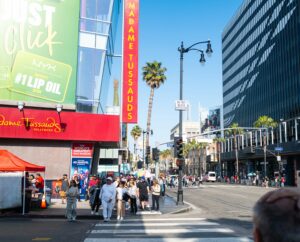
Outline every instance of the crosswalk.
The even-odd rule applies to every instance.
[[[147,218],[127,219],[119,222],[117,221],[112,221],[109,223],[97,223],[91,230],[87,232],[87,237],[83,242],[205,242],[252,242],[252,240],[246,237],[237,237],[232,229],[222,226],[218,223],[209,221],[204,218],[180,218]]]

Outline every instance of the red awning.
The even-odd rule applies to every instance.
[[[0,150],[0,171],[7,171],[5,172],[14,171],[29,171],[33,172],[34,171],[38,171],[42,172],[45,171],[45,167],[44,166],[40,166],[27,162],[23,160],[6,150]]]

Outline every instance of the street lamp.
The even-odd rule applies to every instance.
[[[181,46],[177,49],[180,53],[180,84],[179,101],[183,100],[183,59],[184,53],[187,53],[192,50],[200,52],[200,63],[204,65],[205,61],[204,51],[193,47],[197,46],[195,45],[203,44],[207,44],[206,54],[209,56],[211,55],[213,51],[212,50],[210,40],[207,41],[201,41],[194,44],[188,47],[189,48],[184,48],[183,42],[181,42]],[[178,173],[178,184],[177,201],[177,205],[182,205],[183,203],[183,198],[182,177],[182,170],[183,162],[180,162]],[[182,138],[182,111],[180,108],[179,113],[179,137]]]

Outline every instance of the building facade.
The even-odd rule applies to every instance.
[[[275,152],[275,146],[285,146],[282,155],[285,162],[285,172],[289,179],[290,184],[295,184],[297,177],[297,172],[300,168],[299,152],[294,148],[299,137],[300,96],[299,55],[300,40],[299,36],[300,22],[300,0],[271,0],[267,1],[259,0],[245,0],[226,27],[222,35],[222,41],[223,89],[224,126],[227,127],[236,122],[242,127],[253,127],[253,123],[261,116],[266,115],[273,118],[279,124],[277,129],[267,133],[268,137],[268,149]],[[250,166],[260,170],[261,159],[254,155],[250,156],[244,152],[245,173],[249,172]],[[256,141],[257,133],[250,136],[241,138],[239,149],[244,148],[248,144],[264,145]],[[274,172],[279,169],[275,159],[274,167]],[[231,166],[232,175],[235,169]],[[268,159],[274,160],[271,155]],[[271,160],[268,166],[272,167]],[[227,155],[229,163],[231,158]],[[229,141],[226,148],[230,147]],[[273,172],[266,175],[272,176]]]
[[[65,173],[71,177],[77,173],[84,180],[91,171],[96,173],[99,163],[100,149],[118,147],[120,139],[120,116],[115,114],[107,115],[105,109],[107,105],[108,98],[113,99],[113,93],[108,93],[108,87],[114,83],[110,78],[114,52],[114,46],[118,24],[118,18],[122,10],[120,0],[96,0],[92,1],[84,0],[47,1],[29,0],[14,0],[10,1],[0,0],[0,33],[1,43],[0,50],[1,54],[0,59],[0,149],[6,149],[25,160],[36,164],[46,166],[46,179],[51,181],[59,178]]]

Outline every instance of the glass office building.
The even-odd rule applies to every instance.
[[[118,20],[121,10],[121,0],[81,0],[79,44],[78,57],[78,68],[77,85],[76,100],[77,110],[81,112],[104,113],[107,105],[107,99],[109,82],[112,66],[114,51],[114,46],[116,35]]]
[[[224,116],[224,123],[226,128],[235,121],[242,127],[253,126],[253,122],[260,116],[267,115],[278,121],[282,119],[286,120],[300,115],[300,78],[299,71],[300,57],[299,53],[300,45],[299,0],[246,0],[226,27],[222,35],[223,73],[223,94]]]
[[[274,177],[276,170],[287,177],[287,183],[291,185],[300,184],[300,156],[299,152],[300,126],[300,77],[299,73],[300,59],[300,0],[245,0],[223,31],[222,38],[223,96],[224,127],[228,127],[235,122],[241,127],[253,127],[256,120],[261,116],[266,115],[278,122],[278,127],[265,132],[249,129],[237,137],[237,143],[235,147],[233,137],[229,137],[223,144],[223,161],[227,162],[226,171],[229,176],[236,174],[238,169],[239,176],[251,172],[267,173],[270,178]],[[261,147],[266,144],[268,149],[266,161],[264,161],[264,154]],[[239,167],[236,163],[235,148],[238,150]],[[275,153],[281,155],[281,161],[276,160]]]

